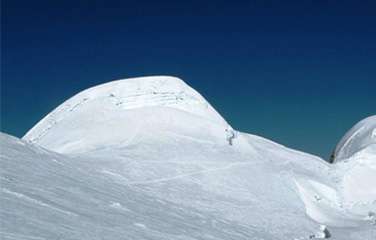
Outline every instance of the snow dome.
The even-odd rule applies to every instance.
[[[332,157],[332,161],[335,162],[341,161],[348,158],[352,156],[356,153],[364,150],[369,147],[376,148],[376,115],[374,115],[369,117],[362,120],[352,127],[344,136],[337,145],[335,149]]]

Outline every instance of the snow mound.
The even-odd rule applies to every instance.
[[[161,132],[173,132],[206,141],[211,141],[215,139],[225,139],[224,134],[225,128],[230,128],[226,122],[216,111],[201,95],[178,78],[165,76],[158,76],[154,77],[145,77],[120,80],[107,83],[90,88],[79,93],[66,101],[50,113],[31,129],[23,138],[28,141],[42,146],[48,149],[62,153],[80,153],[121,144],[130,144],[135,143],[141,138],[157,138]]]
[[[340,141],[336,147],[334,152],[333,161],[338,162],[348,158],[352,156],[356,153],[370,146],[374,148],[376,147],[376,115],[366,118],[359,122],[348,131]]]

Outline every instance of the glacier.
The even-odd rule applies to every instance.
[[[286,239],[297,240],[326,238],[324,230],[330,232],[330,239],[370,240],[376,237],[376,143],[376,116],[372,116],[355,125],[338,144],[333,165],[313,155],[291,149],[261,137],[237,131],[196,91],[179,78],[166,76],[154,76],[113,81],[84,90],[61,104],[27,132],[22,139],[0,133],[1,154],[0,239],[224,239]]]

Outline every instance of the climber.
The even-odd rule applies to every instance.
[[[373,211],[370,211],[367,216],[366,219],[368,221],[373,225],[376,225],[376,213],[372,212]]]
[[[310,236],[309,238],[312,239],[326,239],[331,237],[331,235],[329,231],[325,225],[320,225],[320,230],[319,232],[315,234]]]
[[[229,127],[225,129],[226,135],[226,139],[228,142],[231,147],[233,144],[233,139],[236,138],[236,135],[234,131],[231,127]]]

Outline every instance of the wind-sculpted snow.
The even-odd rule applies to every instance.
[[[336,147],[334,154],[334,161],[337,162],[348,158],[352,156],[356,153],[368,147],[373,147],[371,148],[376,149],[376,115],[374,115],[362,120],[349,130],[340,141]]]
[[[0,203],[1,239],[130,239],[257,239],[272,240],[277,239],[300,240],[330,235],[333,240],[372,240],[376,235],[375,186],[369,182],[376,182],[375,151],[367,147],[346,160],[330,164],[315,156],[290,149],[261,137],[234,131],[204,99],[180,80],[174,78],[159,77],[133,79],[109,83],[83,91],[60,106],[34,127],[25,137],[26,141],[1,134],[1,188]],[[146,96],[141,95],[132,103],[127,96],[138,90],[137,86],[144,90],[156,85],[156,92],[168,89],[176,93],[183,89],[187,96],[180,102],[145,100]],[[121,104],[116,105],[115,96],[123,99]]]
[[[160,76],[162,77],[148,77],[119,80],[93,87],[79,93],[62,104],[44,118],[25,135],[24,139],[60,153],[74,153],[87,151],[119,144],[119,142],[129,143],[141,133],[150,133],[155,130],[178,131],[173,128],[177,127],[185,129],[186,135],[196,136],[200,133],[205,141],[205,135],[212,139],[220,127],[221,134],[229,126],[226,122],[210,105],[202,96],[178,78]],[[196,124],[191,124],[190,119]],[[179,111],[182,114],[174,114]]]

